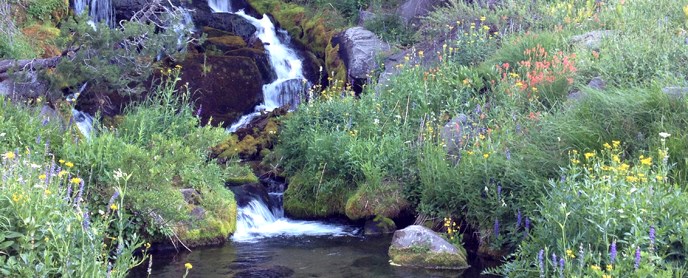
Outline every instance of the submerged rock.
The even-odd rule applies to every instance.
[[[468,267],[466,251],[462,247],[458,247],[450,243],[433,231],[425,227],[417,225],[413,225],[395,232],[388,252],[392,263],[397,265],[413,267],[440,269],[462,269]]]
[[[397,227],[395,223],[392,219],[382,216],[378,216],[373,219],[367,220],[364,225],[364,236],[377,236],[387,234],[394,233]]]

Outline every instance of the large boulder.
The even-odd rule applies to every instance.
[[[392,263],[396,265],[424,268],[443,269],[463,269],[468,267],[466,251],[462,247],[458,247],[450,243],[433,231],[425,227],[417,225],[413,225],[395,232],[388,252]]]
[[[236,56],[218,56],[202,54],[188,54],[182,65],[181,84],[188,84],[193,93],[192,97],[200,112],[200,116],[205,124],[212,117],[214,125],[222,122],[224,126],[228,125],[239,119],[242,115],[253,111],[254,107],[262,102],[263,98],[262,91],[263,80],[259,69],[254,60],[248,57]]]
[[[365,80],[369,79],[369,74],[374,70],[378,69],[378,64],[376,61],[379,55],[383,55],[390,51],[390,45],[382,41],[372,32],[361,27],[354,27],[346,30],[333,38],[333,45],[339,45],[339,54],[344,61],[349,73],[349,77],[354,79]]]

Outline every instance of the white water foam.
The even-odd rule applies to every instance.
[[[88,14],[90,19],[89,24],[95,29],[96,23],[103,22],[109,26],[114,26],[114,10],[112,4],[112,0],[74,0],[74,9],[76,13],[80,15],[84,13],[88,9]]]
[[[73,109],[72,110],[72,118],[77,127],[84,137],[89,141],[95,133],[95,130],[93,126],[93,117],[87,113]]]
[[[267,15],[263,15],[261,19],[254,18],[242,10],[234,13],[242,17],[252,24],[257,29],[255,35],[263,43],[271,65],[276,74],[276,80],[263,86],[263,92],[264,102],[255,108],[255,112],[244,116],[228,128],[228,131],[233,132],[246,125],[263,111],[271,111],[279,107],[289,104],[293,110],[298,104],[299,96],[302,91],[309,86],[308,81],[304,78],[302,60],[296,52],[287,46],[289,35],[283,30],[277,30],[271,20]],[[214,12],[231,12],[231,1],[226,0],[222,1],[214,0],[208,0],[209,5]],[[285,38],[286,43],[279,37]],[[225,3],[229,8],[224,7]]]
[[[262,202],[258,200],[252,200],[246,206],[239,209],[237,215],[237,228],[231,239],[237,242],[249,242],[256,241],[263,238],[280,237],[311,236],[354,236],[349,227],[313,221],[301,221],[293,220],[283,217],[276,217],[270,209]]]

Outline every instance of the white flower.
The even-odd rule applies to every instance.
[[[664,139],[665,139],[671,136],[671,134],[664,132],[660,132],[659,135],[661,137]]]

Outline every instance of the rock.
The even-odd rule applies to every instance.
[[[387,234],[394,233],[397,228],[393,220],[386,217],[378,216],[373,219],[367,220],[364,225],[364,236],[377,236]]]
[[[465,143],[471,141],[472,127],[469,121],[467,116],[464,114],[459,114],[453,118],[446,124],[445,124],[440,132],[441,137],[445,144],[445,149],[449,155],[457,155]]]
[[[376,61],[379,55],[383,55],[391,49],[389,45],[381,40],[372,32],[361,27],[353,27],[335,36],[332,43],[334,45],[339,45],[340,49],[339,53],[346,65],[349,73],[349,77],[356,79],[368,80],[372,71],[378,69],[378,65]]]
[[[183,189],[179,189],[182,194],[186,203],[194,205],[196,205],[200,204],[200,197],[201,199],[200,193],[196,190],[192,188],[187,188]]]
[[[361,10],[359,13],[359,17],[358,25],[360,26],[364,26],[366,23],[371,21],[377,18],[379,16],[378,15],[374,13],[369,11]]]
[[[427,16],[429,12],[431,12],[436,5],[446,2],[441,0],[406,0],[401,4],[397,10],[397,14],[401,17],[405,24],[418,24],[423,17]]]
[[[584,47],[593,50],[599,50],[602,40],[614,34],[616,32],[612,30],[596,30],[598,31],[593,31],[583,34],[571,37],[570,42],[572,45],[576,45],[580,47]]]
[[[596,76],[598,77],[595,77],[589,82],[588,87],[598,90],[604,90],[606,87],[606,82],[600,76]]]
[[[685,99],[688,94],[688,87],[666,87],[662,89],[663,92],[672,99]]]
[[[228,188],[234,193],[237,204],[240,207],[246,206],[250,201],[256,199],[260,200],[264,203],[271,207],[270,197],[266,188],[263,184],[259,183],[253,183],[240,186],[233,186]]]
[[[254,107],[262,102],[263,98],[262,91],[263,80],[262,75],[254,59],[238,56],[221,56],[198,54],[188,54],[182,65],[182,71],[180,84],[188,83],[190,88],[193,93],[192,98],[200,109],[200,115],[203,122],[207,123],[212,116],[213,124],[220,124],[226,126],[239,119],[242,115],[253,111]]]
[[[38,72],[27,71],[22,74],[18,74],[11,78],[0,81],[0,96],[8,96],[13,99],[18,100],[22,100],[28,98],[36,98],[40,96],[45,96],[48,92],[49,85],[45,79],[38,78]]]
[[[567,99],[567,101],[571,102],[575,102],[580,100],[584,98],[585,96],[586,95],[582,92],[578,90],[577,90],[568,94]]]
[[[450,243],[433,231],[422,226],[417,225],[413,225],[395,232],[388,252],[392,263],[403,266],[439,269],[463,269],[468,267],[466,251],[462,247],[458,247]]]

